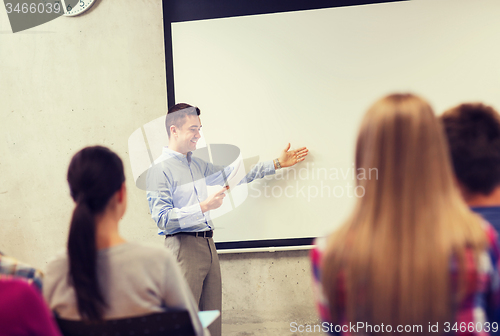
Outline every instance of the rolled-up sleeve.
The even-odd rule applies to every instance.
[[[199,203],[198,203],[180,208],[175,208],[173,204],[173,200],[169,188],[161,191],[148,191],[147,196],[151,215],[158,228],[163,231],[173,231],[177,228],[184,228],[190,226],[194,226],[204,222],[204,219],[201,208]]]
[[[249,183],[256,179],[259,179],[265,177],[263,176],[272,175],[276,173],[276,172],[273,161],[264,161],[266,162],[259,163],[254,166],[250,171],[243,179],[240,183]]]

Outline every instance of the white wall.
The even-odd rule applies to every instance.
[[[121,226],[122,233],[127,238],[161,244],[156,234],[155,226],[149,216],[145,193],[134,186],[128,162],[128,138],[135,129],[158,116],[166,113],[166,89],[161,2],[152,0],[121,0],[117,6],[115,1],[100,1],[86,14],[75,17],[61,17],[38,27],[12,35],[4,7],[0,5],[0,154],[0,250],[39,267],[44,267],[45,261],[65,246],[72,206],[66,180],[67,167],[73,154],[85,146],[98,144],[108,146],[124,159],[129,197],[129,207]]]

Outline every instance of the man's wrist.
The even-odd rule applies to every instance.
[[[208,210],[205,203],[203,202],[201,203],[200,204],[201,212],[204,213],[208,211]]]
[[[283,168],[282,167],[280,163],[278,158],[274,160],[273,159],[275,170]]]

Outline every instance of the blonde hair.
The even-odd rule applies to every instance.
[[[429,104],[424,100],[412,94],[393,94],[378,100],[367,112],[363,120],[356,145],[356,168],[378,168],[378,179],[359,180],[357,184],[365,189],[364,197],[359,198],[352,214],[345,224],[329,238],[327,251],[323,263],[322,285],[328,298],[333,322],[365,322],[373,325],[390,324],[394,328],[400,324],[422,325],[424,333],[428,332],[428,323],[453,322],[454,307],[461,298],[464,286],[465,250],[470,248],[476,257],[486,246],[486,238],[478,217],[471,212],[462,200],[453,179],[448,150],[441,126]],[[459,267],[457,288],[451,288],[450,265],[454,257]],[[343,279],[345,298],[343,307],[339,290],[339,279]]]

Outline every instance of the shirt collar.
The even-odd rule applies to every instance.
[[[183,162],[187,161],[189,164],[191,161],[192,152],[191,151],[189,152],[185,155],[181,153],[174,151],[165,146],[164,148],[163,146],[163,154],[166,155],[170,157],[175,157],[181,161]]]

